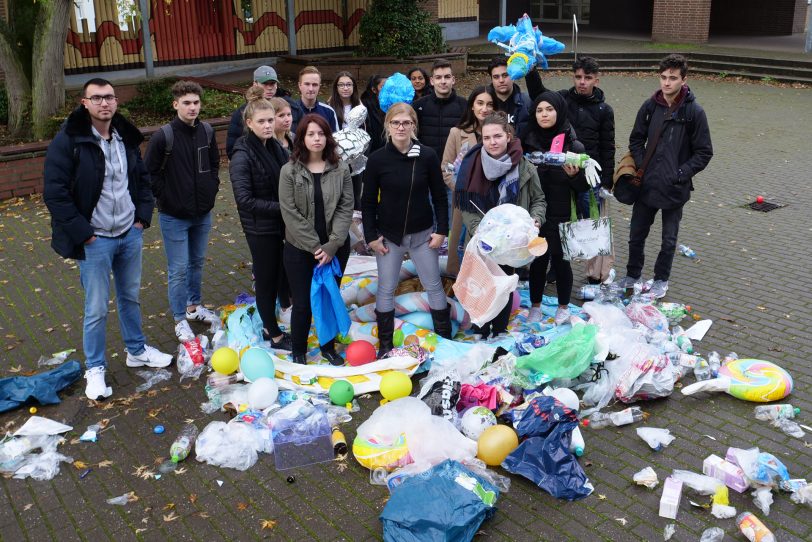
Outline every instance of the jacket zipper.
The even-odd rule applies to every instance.
[[[413,166],[410,185],[410,188],[407,200],[407,205],[403,231],[401,242],[402,243],[406,235],[406,231],[408,222],[408,215],[410,207],[410,200],[413,187],[414,178],[415,174],[416,162],[416,158],[413,162]]]

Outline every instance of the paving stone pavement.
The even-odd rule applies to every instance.
[[[154,470],[186,418],[194,419],[200,427],[225,415],[204,416],[198,406],[204,399],[202,382],[180,384],[174,379],[130,406],[92,407],[84,400],[82,383],[70,387],[59,406],[40,407],[38,414],[74,425],[73,439],[91,424],[109,418],[109,425],[96,443],[64,443],[59,450],[94,469],[83,479],[81,470],[65,463],[52,481],[0,479],[0,540],[379,540],[382,534],[378,516],[387,498],[386,489],[368,484],[368,472],[351,459],[295,470],[292,484],[267,455],[246,472],[215,468],[187,459],[183,472],[145,480],[133,474],[140,465]],[[789,370],[796,381],[791,403],[802,408],[801,420],[812,426],[812,339],[810,309],[812,155],[809,151],[812,90],[774,87],[761,84],[688,80],[708,114],[716,153],[708,169],[696,179],[692,201],[686,205],[679,241],[695,249],[701,260],[696,263],[677,254],[668,299],[690,303],[698,314],[715,322],[699,349],[772,360]],[[558,501],[521,478],[513,477],[511,490],[499,499],[497,515],[483,526],[476,540],[661,540],[664,526],[673,522],[657,516],[661,486],[652,491],[632,484],[632,474],[651,464],[662,480],[674,467],[700,471],[703,458],[712,452],[722,456],[728,446],[758,446],[783,460],[794,477],[812,479],[811,435],[800,441],[752,418],[753,405],[722,394],[684,397],[678,392],[666,399],[641,404],[651,415],[649,426],[670,428],[677,440],[657,454],[636,436],[634,426],[585,432],[587,450],[581,462],[595,487],[594,495],[575,503]],[[0,377],[36,369],[38,356],[71,347],[81,350],[82,298],[76,263],[62,260],[49,248],[49,215],[39,198],[0,202]],[[223,174],[204,276],[205,302],[215,306],[232,301],[237,293],[250,289],[249,253],[240,228],[227,176]],[[147,341],[167,351],[176,347],[166,296],[165,260],[156,221],[146,234],[141,296]],[[618,143],[624,149],[637,107],[656,89],[656,76],[605,76],[601,84],[616,112]],[[765,522],[782,542],[812,540],[812,511],[779,494]],[[725,540],[743,540],[731,520],[715,520],[706,509],[691,507],[687,501],[705,502],[688,491],[684,493],[673,540],[697,540],[705,527],[720,526],[727,532]],[[124,366],[124,352],[114,314],[108,321],[109,379],[117,398],[132,395],[140,379]],[[623,276],[630,208],[614,205],[613,212],[619,275]],[[788,206],[767,214],[742,207],[760,195]],[[0,428],[19,427],[28,417],[27,408],[0,415]],[[356,425],[371,413],[378,399],[361,400],[362,410],[343,431],[351,439]],[[645,276],[650,277],[660,233],[659,225],[651,232]],[[107,505],[104,500],[133,490],[140,500],[123,507]],[[749,495],[730,494],[736,509],[756,511]],[[550,88],[568,87],[566,78],[549,78]],[[166,428],[164,435],[154,435],[151,428],[161,422]],[[583,279],[582,266],[576,265],[576,285]],[[277,522],[273,529],[261,528],[265,519]]]

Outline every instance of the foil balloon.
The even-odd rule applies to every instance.
[[[508,74],[512,80],[518,80],[525,76],[537,63],[541,63],[543,68],[547,70],[548,64],[546,56],[556,54],[564,50],[564,44],[554,39],[544,36],[538,28],[533,26],[528,15],[524,14],[518,21],[516,25],[511,25],[494,27],[488,34],[487,39],[505,50],[509,57],[507,67]]]
[[[363,128],[367,115],[367,108],[363,105],[358,105],[351,109],[346,118],[347,126],[333,134],[333,136],[337,144],[337,151],[341,160],[348,164],[354,176],[363,172],[366,166],[367,158],[364,154],[368,148],[371,140],[370,136]]]
[[[793,379],[785,370],[772,362],[753,359],[736,359],[720,367],[718,378],[697,382],[681,389],[683,395],[691,395],[702,391],[717,392],[721,391],[740,399],[755,402],[770,402],[783,399],[791,393],[793,388]]]

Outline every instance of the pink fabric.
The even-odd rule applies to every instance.
[[[495,410],[498,405],[498,391],[496,387],[485,384],[481,384],[474,386],[467,384],[462,384],[460,392],[460,397],[457,406],[457,410],[461,411],[468,407],[477,406],[483,406],[491,410]]]

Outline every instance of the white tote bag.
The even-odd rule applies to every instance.
[[[586,260],[599,256],[612,255],[612,242],[611,219],[607,217],[600,217],[594,192],[590,191],[590,218],[579,220],[577,218],[574,198],[571,199],[571,221],[559,224],[559,230],[564,260]]]
[[[476,239],[471,239],[467,245],[461,268],[453,288],[455,295],[464,308],[469,314],[473,323],[478,326],[482,326],[497,316],[507,303],[510,293],[516,289],[518,282],[518,275],[507,276],[497,264],[488,258],[482,256],[479,252]]]

